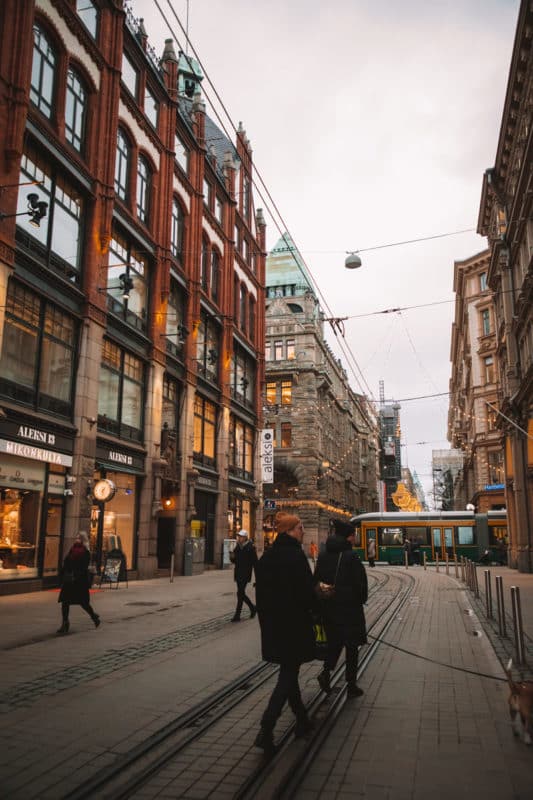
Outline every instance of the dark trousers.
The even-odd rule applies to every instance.
[[[235,613],[236,617],[240,616],[243,604],[244,602],[252,612],[255,608],[255,607],[251,600],[247,597],[246,593],[246,588],[248,581],[237,581],[237,605]]]
[[[80,604],[84,611],[94,620],[97,615],[91,605],[89,603],[85,604]],[[62,602],[62,616],[63,622],[68,622],[70,605],[69,603]]]
[[[273,730],[276,722],[282,712],[285,702],[288,702],[289,706],[298,719],[308,716],[302,700],[298,680],[300,664],[290,664],[281,664],[279,670],[277,682],[261,720],[261,726],[269,731]]]
[[[352,636],[346,634],[339,626],[326,624],[327,650],[327,654],[324,663],[324,669],[330,671],[335,668],[343,647],[345,648],[346,660],[345,677],[346,683],[355,683],[357,679],[358,657],[358,646]]]

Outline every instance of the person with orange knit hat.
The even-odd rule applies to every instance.
[[[315,645],[312,614],[314,602],[313,577],[307,558],[302,549],[304,530],[301,519],[297,515],[280,512],[275,517],[276,540],[259,560],[256,570],[256,602],[261,632],[262,655],[264,660],[280,665],[277,682],[262,717],[260,730],[254,744],[269,753],[274,750],[273,732],[275,724],[287,701],[296,718],[295,737],[304,736],[312,727],[301,696],[298,680],[300,665],[315,658]]]

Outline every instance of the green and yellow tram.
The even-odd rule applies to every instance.
[[[356,527],[355,547],[361,558],[366,559],[369,539],[374,539],[376,543],[376,561],[403,565],[406,551],[405,543],[408,539],[410,543],[408,550],[411,563],[423,563],[424,553],[427,561],[435,561],[438,553],[439,560],[444,560],[447,554],[450,560],[459,559],[463,556],[477,562],[489,555],[489,559],[504,563],[507,545],[507,511],[492,511],[478,514],[470,511],[392,512],[363,514],[351,518]]]

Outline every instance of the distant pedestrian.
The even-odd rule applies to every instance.
[[[376,543],[374,538],[370,538],[367,543],[367,551],[369,566],[371,567],[375,567],[376,547]]]
[[[314,604],[313,579],[308,560],[301,547],[304,534],[303,524],[297,515],[278,513],[276,520],[277,537],[268,551],[263,554],[257,565],[257,606],[261,631],[262,657],[266,661],[280,665],[277,682],[262,717],[260,730],[254,744],[269,753],[273,750],[273,729],[287,701],[296,718],[295,737],[303,736],[310,730],[311,724],[301,697],[298,679],[300,664],[314,660],[315,654],[315,643],[313,627],[312,608]]]
[[[359,646],[367,642],[366,624],[363,606],[367,601],[368,591],[366,571],[358,556],[353,550],[355,529],[352,523],[333,520],[334,534],[327,539],[325,553],[319,555],[314,577],[315,583],[322,582],[335,586],[333,597],[321,602],[322,614],[327,640],[327,653],[323,669],[318,677],[320,687],[326,692],[331,692],[330,677],[344,646],[346,655],[345,677],[349,697],[360,697],[364,691],[357,686],[358,650]]]
[[[70,605],[80,605],[91,618],[96,628],[100,625],[100,618],[94,611],[90,603],[89,589],[91,582],[89,571],[90,557],[88,535],[84,532],[80,532],[77,537],[64,560],[61,575],[61,590],[57,601],[61,603],[62,613],[62,624],[56,633],[63,634],[68,634],[70,625],[69,620]]]
[[[409,566],[412,565],[412,544],[410,539],[406,536],[403,543],[404,557],[405,562],[405,553],[407,556],[407,563]]]
[[[250,611],[250,617],[253,618],[256,614],[256,607],[246,594],[246,587],[252,578],[252,573],[256,573],[255,572],[258,559],[254,543],[249,539],[247,530],[243,529],[237,533],[237,542],[235,548],[230,555],[230,559],[234,564],[234,579],[237,585],[237,604],[235,613],[231,621],[236,622],[240,621],[240,617],[243,604],[245,602]]]

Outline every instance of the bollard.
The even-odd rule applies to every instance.
[[[454,565],[455,573],[455,577],[458,581],[459,577],[459,568],[458,564],[457,555],[455,555]]]
[[[461,579],[464,584],[465,582],[465,557],[463,556],[461,556]]]
[[[436,571],[438,574],[439,570],[439,555],[437,551],[435,555],[436,559]]]
[[[472,587],[471,572],[469,559],[465,558],[465,562],[466,582],[467,586],[471,591]]]
[[[474,583],[474,590],[476,598],[479,599],[479,588],[477,572],[477,567],[475,563],[476,562],[472,562],[473,577]]]
[[[485,582],[485,586],[486,614],[488,619],[493,619],[492,602],[492,596],[491,577],[490,570],[484,570]]]
[[[447,552],[445,556],[446,568],[446,575],[449,575],[449,556]]]
[[[404,564],[406,569],[408,569],[408,555],[407,550],[404,554]]]
[[[423,551],[423,564],[424,570],[427,570],[427,556],[426,551]]]
[[[496,576],[495,580],[496,582],[496,593],[498,613],[499,636],[506,637],[506,629],[505,612],[504,603],[503,582],[501,576]]]
[[[511,591],[512,609],[513,617],[514,633],[517,662],[521,665],[525,664],[524,645],[522,619],[520,597],[519,587],[512,586]]]

